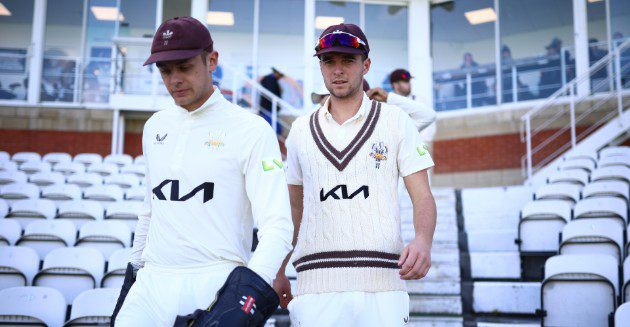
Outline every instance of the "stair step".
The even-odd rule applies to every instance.
[[[441,280],[436,281],[420,280],[413,281],[406,281],[407,289],[408,294],[423,294],[430,295],[428,294],[439,295],[461,295],[461,285],[459,281],[455,280]]]
[[[463,317],[438,316],[412,316],[406,326],[417,327],[463,327]]]
[[[412,315],[417,314],[462,314],[462,308],[461,297],[458,295],[410,295],[410,312]]]
[[[518,252],[471,252],[470,254],[471,270],[472,278],[492,278],[519,279],[521,274],[520,269],[520,257]]]
[[[480,313],[507,314],[535,314],[536,309],[540,308],[540,295],[541,283],[537,282],[474,282],[473,287],[473,308],[475,312]]]
[[[475,230],[467,232],[468,248],[469,252],[490,252],[507,251],[514,252],[518,251],[518,247],[514,240],[517,238],[517,231],[513,229],[502,230],[494,229],[487,230]]]

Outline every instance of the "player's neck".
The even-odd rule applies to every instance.
[[[211,97],[214,92],[214,87],[211,87],[209,91],[207,92],[200,98],[196,101],[190,104],[183,106],[182,107],[191,113],[196,110],[200,108],[203,104],[205,104],[207,100]]]
[[[329,105],[328,109],[334,120],[340,125],[351,118],[356,115],[362,104],[363,97],[364,91],[359,91],[351,96],[343,98],[337,98],[332,95],[329,101]]]

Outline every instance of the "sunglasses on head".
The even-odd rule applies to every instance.
[[[366,46],[365,42],[364,42],[358,37],[349,33],[338,31],[337,31],[327,34],[320,38],[316,47],[315,50],[318,51],[322,49],[330,48],[336,44],[349,47],[358,48],[361,46]]]

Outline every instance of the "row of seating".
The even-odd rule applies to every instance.
[[[104,157],[99,154],[93,153],[82,153],[78,154],[73,157],[70,154],[61,152],[49,153],[42,156],[38,153],[34,152],[18,152],[12,155],[4,151],[0,151],[0,162],[6,162],[11,161],[20,164],[28,162],[44,162],[53,165],[60,163],[76,162],[88,166],[100,163],[113,163],[121,167],[127,165],[134,164],[144,164],[145,160],[144,156],[140,155],[134,158],[127,154],[111,154]]]
[[[45,173],[57,173],[66,176],[83,173],[94,173],[104,177],[121,173],[126,174],[133,174],[140,178],[144,177],[146,169],[145,164],[132,164],[121,166],[111,163],[96,163],[86,167],[83,163],[71,162],[67,162],[55,164],[54,166],[46,162],[35,162],[31,161],[20,164],[10,161],[0,162],[0,172],[22,172],[27,175],[31,175]]]
[[[102,202],[106,205],[110,202],[127,200],[128,201],[143,201],[147,190],[145,186],[140,186],[124,189],[117,185],[112,184],[89,186],[82,189],[78,185],[72,184],[62,184],[40,187],[35,184],[29,183],[14,183],[0,186],[0,198],[8,202],[12,203],[18,200],[33,199],[46,199],[58,202],[70,200],[94,200]]]

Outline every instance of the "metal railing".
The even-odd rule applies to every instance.
[[[582,75],[570,81],[556,91],[543,102],[538,105],[521,117],[521,142],[526,144],[526,153],[521,158],[521,165],[523,174],[530,182],[534,173],[568,150],[575,147],[577,143],[604,124],[615,117],[620,116],[628,105],[630,92],[630,39],[620,44],[614,44],[612,51],[590,66],[589,70]]]

